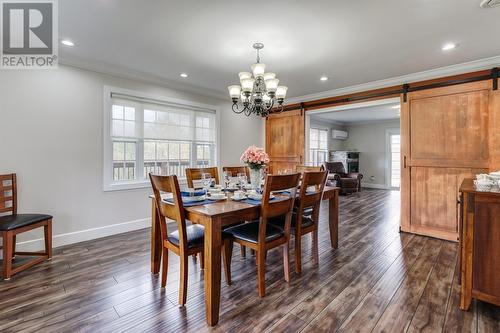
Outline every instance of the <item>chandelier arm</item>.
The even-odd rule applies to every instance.
[[[234,111],[237,114],[241,114],[244,110],[245,109],[240,110],[239,107],[240,106],[236,103],[235,102],[232,106],[233,113]]]

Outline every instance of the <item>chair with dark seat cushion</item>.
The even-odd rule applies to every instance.
[[[329,173],[328,177],[329,185],[336,186],[341,188],[341,192],[345,194],[348,193],[358,192],[361,191],[361,181],[364,176],[360,173],[354,172],[350,173],[346,173],[344,166],[342,162],[324,162],[324,167]]]
[[[46,260],[50,260],[52,256],[52,216],[44,214],[17,214],[17,183],[16,174],[8,174],[6,175],[0,175],[0,214],[11,213],[7,215],[0,216],[0,232],[2,233],[3,245],[3,276],[5,280],[10,279],[12,275],[31,267],[36,264]],[[45,248],[45,252],[22,252],[16,251],[16,238],[17,234],[32,230],[40,227],[44,227]],[[16,255],[23,256],[33,256],[37,257],[17,267],[13,267],[12,263],[13,259]]]
[[[255,222],[251,222],[229,228],[224,230],[225,233],[232,234],[233,236],[248,242],[251,242],[256,244],[258,243],[259,229],[259,221]],[[272,225],[268,225],[266,229],[265,241],[270,242],[284,235],[282,228],[278,228]]]
[[[314,263],[317,264],[319,260],[318,249],[318,229],[319,211],[325,184],[327,179],[327,171],[322,171],[318,172],[303,172],[300,193],[296,201],[291,223],[291,228],[295,238],[295,267],[297,273],[301,273],[301,248],[302,236],[310,233],[312,237],[312,258]],[[285,220],[281,217],[270,219],[271,224],[282,229],[286,228]]]
[[[260,298],[265,296],[265,262],[267,250],[277,247],[282,246],[283,250],[283,261],[285,281],[289,283],[289,248],[290,228],[291,218],[295,200],[296,191],[300,177],[300,173],[281,175],[267,175],[264,187],[262,203],[260,209],[260,220],[232,227],[224,230],[224,234],[231,236],[226,238],[224,250],[226,251],[224,263],[230,279],[230,264],[233,242],[236,242],[257,252],[258,282],[258,290]],[[274,226],[268,223],[268,219],[285,215],[285,225],[283,229]],[[281,191],[286,189],[290,195],[280,195],[278,199],[273,201],[269,199],[272,191]]]
[[[203,246],[204,238],[204,226],[194,224],[186,227],[187,245],[188,248]],[[173,231],[168,236],[168,240],[176,246],[180,246],[179,231]]]
[[[159,221],[161,235],[163,242],[161,287],[164,288],[166,284],[168,265],[168,255],[170,251],[176,254],[180,257],[180,275],[179,298],[179,304],[183,306],[186,302],[187,296],[188,262],[188,257],[194,254],[201,253],[201,267],[203,270],[204,260],[204,228],[198,225],[194,225],[187,226],[182,198],[177,176],[160,176],[149,174],[156,203],[157,213]],[[168,234],[166,219],[170,219],[175,221],[177,225],[177,230]],[[162,193],[168,193],[172,194],[173,204],[162,199]]]

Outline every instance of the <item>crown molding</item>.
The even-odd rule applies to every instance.
[[[500,56],[487,58],[448,66],[447,66],[400,76],[346,87],[296,97],[286,98],[286,105],[342,95],[366,91],[414,82],[427,80],[482,70],[489,69],[495,67],[500,66]]]
[[[74,57],[69,58],[61,56],[58,62],[63,65],[91,71],[124,79],[128,79],[161,86],[166,88],[195,94],[203,97],[207,97],[222,100],[226,100],[226,96],[221,92],[214,90],[200,87],[164,78],[160,76],[139,71],[134,70],[121,66]]]

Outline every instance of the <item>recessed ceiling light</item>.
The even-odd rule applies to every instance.
[[[390,107],[393,109],[400,109],[400,105],[396,105],[394,106]]]
[[[444,51],[448,51],[456,48],[459,45],[456,43],[445,43],[447,44],[443,45],[442,50]]]
[[[187,78],[188,76],[188,74],[186,73],[180,73],[179,76],[183,78]]]
[[[320,76],[320,81],[327,81],[329,78],[326,76],[322,76],[321,78]]]
[[[72,40],[64,39],[66,40],[62,40],[61,43],[66,46],[73,47],[75,45],[74,42],[70,41]]]

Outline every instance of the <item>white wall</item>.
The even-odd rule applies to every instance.
[[[400,128],[400,123],[398,119],[394,121],[382,122],[346,126],[349,133],[349,138],[344,143],[344,150],[354,150],[360,152],[360,171],[364,176],[362,183],[368,186],[385,187],[387,183],[386,174],[386,129]],[[373,175],[374,179],[370,179]]]
[[[220,137],[220,165],[238,165],[241,152],[251,144],[263,145],[263,131],[264,121],[260,118],[234,114],[230,108],[230,103],[224,100],[199,96],[143,82],[124,79],[61,65],[58,70],[15,71],[0,71],[0,174],[14,172],[18,174],[18,202],[19,212],[38,212],[52,214],[54,218],[54,246],[142,227],[149,226],[150,208],[149,189],[142,189],[108,192],[102,192],[102,152],[103,86],[108,85],[159,96],[171,97],[220,106],[221,110]],[[20,242],[41,238],[41,231],[19,236]],[[39,245],[39,241],[28,243],[28,245]]]

